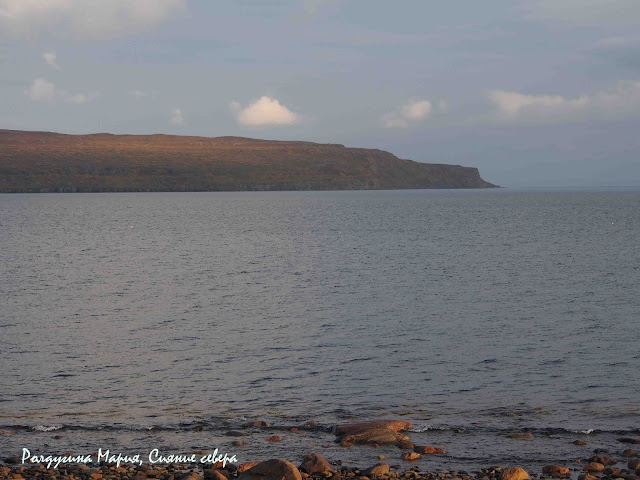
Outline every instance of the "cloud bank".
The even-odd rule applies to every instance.
[[[581,95],[575,98],[568,98],[558,95],[530,95],[512,91],[496,90],[489,92],[488,96],[495,109],[495,113],[500,120],[507,122],[516,122],[521,121],[541,123],[554,123],[596,119],[609,119],[640,115],[640,81],[634,82],[621,82],[609,89],[590,95]]]
[[[276,99],[266,96],[264,96],[259,99],[245,108],[235,101],[231,103],[231,111],[235,114],[237,122],[241,125],[248,126],[264,126],[287,125],[293,125],[299,123],[301,119],[300,115],[293,112],[283,105]]]
[[[388,112],[381,117],[381,123],[386,128],[407,128],[427,118],[432,113],[432,104],[427,100],[416,100],[408,103],[403,106],[396,112]]]
[[[82,93],[73,94],[61,89],[57,88],[54,84],[43,78],[36,78],[24,92],[27,97],[33,101],[42,102],[53,104],[58,100],[74,104],[82,104],[89,103],[100,96],[100,92]]]
[[[0,32],[12,38],[35,38],[44,33],[57,35],[61,32],[71,32],[76,36],[86,39],[96,39],[116,37],[145,30],[162,22],[175,12],[186,7],[186,0],[101,0],[97,1],[77,0],[0,0]]]

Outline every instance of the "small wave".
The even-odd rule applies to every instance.
[[[54,431],[59,430],[63,428],[63,425],[55,425],[49,426],[41,425],[37,425],[33,427],[32,428],[33,431],[46,432]]]
[[[442,426],[435,426],[428,424],[420,427],[415,427],[411,430],[408,431],[412,432],[416,432],[417,433],[429,431],[443,431],[452,429],[452,427]]]

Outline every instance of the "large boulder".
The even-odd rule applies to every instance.
[[[527,472],[523,469],[519,467],[511,467],[503,470],[502,475],[502,480],[529,480],[529,476]]]
[[[260,463],[248,469],[238,476],[238,480],[303,480],[300,471],[291,463],[285,460],[279,459],[272,459]]]
[[[405,421],[395,420],[375,420],[377,421],[338,425],[336,428],[336,435],[353,435],[367,431],[382,429],[387,429],[396,432],[407,430],[411,430],[413,427],[411,423]]]
[[[407,436],[399,432],[384,428],[379,429],[367,430],[356,434],[346,435],[338,439],[341,445],[347,447],[357,444],[376,444],[380,445],[385,444],[396,444],[410,440]]]
[[[328,472],[334,472],[335,470],[333,466],[322,455],[316,454],[305,455],[301,464],[298,468],[303,471],[309,474]]]

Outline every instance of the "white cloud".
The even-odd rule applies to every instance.
[[[43,33],[56,34],[70,32],[81,38],[96,39],[114,37],[145,30],[159,24],[176,11],[186,8],[186,0],[100,0],[96,1],[78,0],[0,0],[0,32],[15,38],[34,38]]]
[[[80,104],[89,103],[100,96],[99,92],[84,93],[74,94],[70,94],[67,92],[59,91],[60,95],[65,102],[69,103]]]
[[[522,4],[532,18],[557,20],[568,23],[580,24],[587,23],[593,24],[614,23],[627,23],[636,24],[640,22],[640,2],[636,0],[527,0]]]
[[[244,108],[237,102],[231,102],[231,108],[234,113],[239,124],[247,126],[289,125],[293,125],[301,122],[301,116],[293,112],[283,105],[276,99],[267,96],[263,96],[255,102]]]
[[[53,104],[58,99],[68,103],[79,104],[88,103],[99,97],[100,93],[98,92],[72,94],[64,90],[58,88],[52,83],[42,78],[37,78],[32,83],[25,91],[25,95],[33,101],[39,101]]]
[[[25,90],[25,94],[33,101],[41,101],[49,103],[53,103],[55,101],[56,93],[56,89],[54,84],[42,78],[36,78],[32,83],[29,88]]]
[[[137,99],[139,99],[150,96],[148,95],[150,94],[144,91],[137,90],[129,92],[129,94],[133,96]]]
[[[592,119],[600,119],[619,118],[632,115],[640,115],[640,81],[638,82],[620,82],[610,89],[598,92],[591,95],[581,95],[574,98],[568,98],[558,95],[530,95],[512,91],[496,90],[489,92],[489,99],[494,106],[499,120],[510,122],[524,121],[542,123],[553,123]]]
[[[182,112],[180,108],[174,108],[171,113],[170,122],[173,125],[180,126],[184,125],[184,118]]]
[[[381,118],[382,125],[387,128],[407,128],[412,125],[425,119],[432,113],[432,103],[426,100],[416,100],[408,103],[403,106],[396,112],[389,112],[383,115]]]
[[[60,66],[56,63],[56,53],[54,52],[44,52],[42,56],[46,63],[56,70],[60,70]]]

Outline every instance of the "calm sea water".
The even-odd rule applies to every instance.
[[[400,418],[412,421],[416,431],[408,433],[417,444],[447,443],[448,456],[421,460],[423,468],[473,468],[495,464],[538,464],[587,456],[596,447],[619,451],[618,436],[640,436],[640,189],[434,191],[0,195],[0,343],[2,375],[0,397],[0,454],[19,455],[23,446],[40,453],[93,452],[99,447],[126,452],[146,452],[155,447],[174,452],[217,447],[235,453],[241,461],[280,456],[295,461],[312,450],[366,467],[384,453],[399,464],[399,449],[331,446],[330,426],[355,419]],[[235,449],[226,433],[255,418],[273,423],[273,430],[249,430],[249,446]],[[317,430],[290,433],[285,429],[313,418],[319,423]],[[508,432],[534,432],[530,441],[506,439]],[[285,439],[276,445],[263,441],[275,432]],[[577,437],[589,441],[587,448],[572,445]]]

